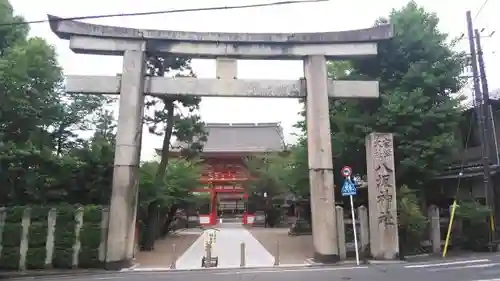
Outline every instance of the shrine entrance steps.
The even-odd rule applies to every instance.
[[[232,225],[236,226],[237,224],[242,225],[243,225],[243,217],[241,216],[222,216],[218,218],[218,226],[228,225]]]

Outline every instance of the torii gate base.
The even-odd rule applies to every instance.
[[[106,268],[111,269],[130,267],[134,252],[134,231],[137,201],[138,171],[140,155],[144,94],[159,95],[183,95],[241,97],[306,97],[307,127],[313,236],[316,261],[326,263],[339,261],[333,182],[332,159],[328,105],[328,97],[353,98],[378,98],[378,83],[370,81],[331,81],[327,79],[326,59],[347,59],[359,56],[377,55],[377,41],[392,37],[392,27],[387,25],[362,30],[321,33],[271,34],[205,33],[157,30],[146,30],[95,25],[49,16],[52,31],[61,38],[70,40],[70,48],[76,53],[123,56],[123,72],[121,77],[97,77],[67,76],[67,92],[95,94],[120,94],[119,112],[109,226],[106,256]],[[145,59],[147,53],[168,56],[182,56],[194,58],[217,58],[217,79],[175,78],[145,78]],[[299,59],[304,61],[305,81],[249,80],[236,80],[236,58],[247,59]]]

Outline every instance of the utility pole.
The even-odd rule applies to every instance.
[[[495,158],[498,166],[498,155],[496,139],[494,136],[495,131],[494,124],[492,109],[490,102],[488,83],[485,70],[485,66],[482,47],[481,44],[481,39],[479,31],[476,28],[474,31],[475,35],[477,51],[479,71],[482,88],[483,110],[482,110],[485,117],[485,142],[489,145],[490,155]],[[488,194],[489,200],[488,204],[492,206],[493,222],[492,226],[496,227],[497,222],[495,218],[500,218],[500,198],[499,193],[493,182],[490,183],[491,190]]]
[[[488,146],[487,135],[485,135],[485,117],[486,117],[482,109],[483,107],[482,96],[481,92],[477,61],[476,50],[474,39],[474,35],[471,12],[467,10],[466,14],[468,38],[470,50],[471,59],[470,61],[472,70],[475,102],[475,109],[477,117],[480,134],[482,153],[483,176],[484,190],[487,203],[491,209],[495,206],[491,204],[491,200],[494,199],[491,193],[492,187],[490,179],[491,174],[490,173],[489,150]],[[490,230],[490,241],[491,243],[493,239],[493,234]]]

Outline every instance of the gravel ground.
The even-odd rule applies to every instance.
[[[277,245],[279,242],[279,256],[280,264],[300,264],[305,263],[307,259],[312,258],[314,249],[312,239],[312,235],[296,236],[288,236],[288,228],[267,228],[255,227],[248,229],[253,236],[273,255],[276,256],[277,249]]]
[[[149,252],[141,251],[136,255],[136,262],[138,265],[138,267],[159,268],[168,268],[176,258],[182,255],[196,240],[202,233],[190,232],[180,232],[175,234],[172,234],[163,239],[156,241],[154,251]],[[173,246],[175,243],[175,253],[173,253]]]

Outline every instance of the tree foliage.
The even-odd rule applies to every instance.
[[[399,184],[407,183],[414,187],[431,179],[449,162],[456,147],[454,135],[458,127],[461,116],[460,100],[452,95],[460,90],[464,82],[460,77],[464,64],[464,54],[453,51],[446,34],[439,31],[437,27],[439,20],[436,14],[427,12],[412,1],[403,7],[392,11],[388,18],[380,18],[375,25],[389,22],[394,25],[394,39],[379,42],[379,55],[373,58],[354,60],[347,62],[331,62],[328,67],[329,76],[336,79],[363,80],[378,80],[380,88],[380,98],[376,100],[361,99],[353,100],[330,100],[330,115],[332,146],[334,161],[334,170],[339,172],[343,165],[352,166],[355,173],[366,174],[365,136],[372,132],[389,132],[394,134],[395,157],[397,178]],[[305,131],[305,124],[302,122],[297,125]]]
[[[62,202],[77,203],[107,203],[109,199],[114,146],[114,132],[110,124],[110,129],[101,137],[97,136],[109,99],[102,96],[71,96],[66,94],[62,85],[62,71],[57,61],[54,48],[40,38],[28,38],[29,26],[26,24],[0,26],[0,125],[0,205],[23,205],[32,203],[45,204]],[[15,16],[11,4],[6,0],[0,0],[0,22],[25,22],[21,16]],[[81,135],[90,135],[90,138],[82,138]],[[108,118],[107,124],[115,121]]]
[[[290,172],[292,171],[293,159],[288,153],[265,153],[267,154],[247,157],[245,163],[248,170],[252,177],[245,187],[247,189],[247,193],[254,194],[261,196],[265,193],[267,197],[273,198],[272,197],[283,194],[289,191],[291,182],[289,182],[290,176]]]
[[[155,180],[158,169],[159,163],[154,161],[142,163],[140,169],[140,188],[139,203],[142,208],[146,208],[151,202],[155,202],[160,205],[166,207],[170,207],[174,205],[185,206],[194,200],[192,192],[194,189],[200,186],[201,166],[194,162],[187,161],[183,159],[171,159],[167,167],[166,175],[162,180],[162,184],[155,187]]]
[[[248,193],[261,196],[265,193],[270,197],[278,196],[286,194],[292,194],[299,199],[308,198],[309,194],[309,179],[307,153],[305,146],[301,144],[290,146],[285,152],[273,153],[267,153],[263,155],[257,155],[246,158],[245,164],[252,177],[245,187]]]

